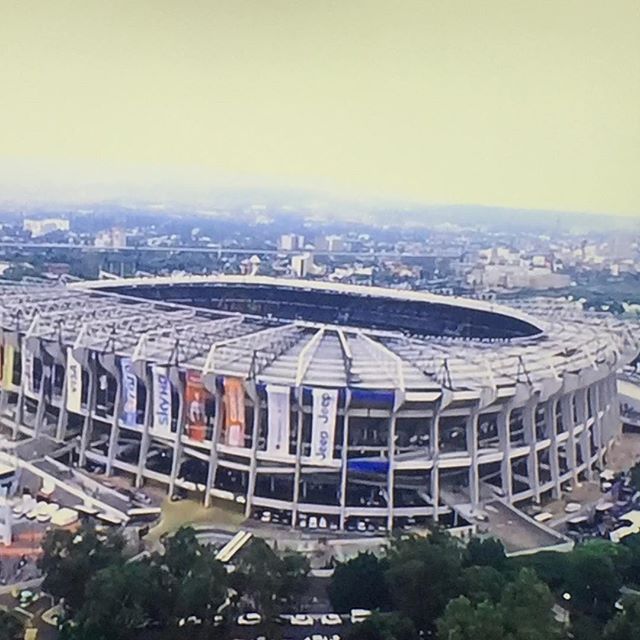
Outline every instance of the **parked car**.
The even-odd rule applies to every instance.
[[[239,616],[236,621],[238,625],[243,626],[253,626],[258,625],[262,622],[262,618],[260,614],[256,612],[249,612]]]

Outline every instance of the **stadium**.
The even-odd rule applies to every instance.
[[[519,308],[418,292],[252,276],[188,276],[105,280],[67,285],[1,284],[2,346],[0,424],[14,439],[47,438],[72,450],[75,464],[99,473],[127,475],[136,487],[153,482],[172,495],[187,491],[209,505],[213,497],[233,501],[251,517],[308,529],[388,529],[431,521],[455,527],[462,507],[473,510],[497,495],[512,505],[557,496],[579,481],[591,478],[620,427],[615,374],[636,356],[640,346],[628,326],[609,315],[586,314],[578,307],[550,300],[521,304]]]

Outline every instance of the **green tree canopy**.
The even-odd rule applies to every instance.
[[[91,526],[84,526],[75,533],[61,529],[53,529],[48,532],[42,543],[43,553],[38,564],[44,574],[43,589],[58,599],[63,598],[68,609],[72,612],[76,611],[83,605],[86,587],[90,579],[100,570],[123,562],[124,539],[118,533],[110,533],[105,536],[99,536]]]
[[[394,613],[375,613],[363,622],[355,625],[350,628],[346,636],[346,640],[417,640],[418,635],[411,621],[407,618]]]
[[[487,566],[499,569],[504,567],[506,560],[505,550],[503,544],[498,540],[494,538],[483,538],[474,537],[469,542],[466,548],[465,559],[465,564],[472,566]]]
[[[385,573],[388,567],[388,563],[385,558],[380,558],[369,552],[364,553],[360,552],[356,557],[337,565],[331,580],[328,591],[332,606],[336,611],[347,612],[353,608],[380,609],[384,610],[390,607],[390,599],[386,583]]]
[[[640,640],[640,596],[628,596],[622,600],[623,611],[617,613],[606,625],[604,631],[604,640]]]
[[[21,619],[12,612],[0,610],[0,640],[20,640],[23,638],[24,630],[24,625]]]
[[[484,602],[474,605],[464,595],[450,601],[445,610],[443,616],[437,621],[437,640],[477,640],[481,639],[500,640],[505,639],[505,630],[501,613],[497,606],[488,602]]]
[[[462,550],[457,541],[445,535],[439,534],[422,538],[415,537],[397,541],[388,552],[389,567],[385,575],[388,587],[394,606],[397,610],[411,619],[418,630],[426,631],[432,628],[436,620],[443,612],[449,601],[460,594],[460,581],[462,565]]]

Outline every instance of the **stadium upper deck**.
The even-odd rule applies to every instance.
[[[478,301],[449,298],[422,293],[294,281],[233,277],[187,277],[176,279],[160,278],[82,283],[68,287],[28,285],[2,285],[1,321],[4,333],[15,332],[54,343],[129,356],[147,361],[201,369],[206,373],[237,376],[281,384],[322,386],[331,385],[377,388],[470,390],[525,382],[542,385],[560,381],[564,374],[613,363],[638,345],[628,325],[608,316],[588,316],[575,308],[544,301],[523,311]],[[406,301],[427,307],[411,317],[411,327],[405,322],[394,328],[396,316],[406,320],[401,311]],[[512,324],[511,337],[487,335],[486,331],[504,321]],[[338,317],[342,301],[359,313],[353,324],[349,316]],[[319,309],[314,303],[318,295],[330,295],[332,306]],[[447,328],[438,332],[433,319],[444,317]],[[386,305],[382,319],[371,316],[380,305]],[[416,326],[425,316],[430,326],[421,332]],[[313,319],[331,313],[333,323]],[[268,297],[269,290],[281,292],[278,297]],[[282,303],[288,313],[275,313]],[[288,303],[290,291],[294,293],[295,304]],[[223,295],[228,282],[232,295]],[[451,315],[460,331],[454,331]],[[478,317],[484,324],[474,324]]]

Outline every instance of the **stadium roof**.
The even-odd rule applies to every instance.
[[[561,384],[574,373],[616,368],[636,355],[639,347],[631,326],[608,315],[588,315],[571,305],[551,300],[529,302],[518,309],[420,293],[302,281],[278,280],[266,278],[191,277],[180,281],[155,278],[143,283],[152,284],[253,283],[272,287],[285,286],[307,291],[330,289],[346,295],[377,296],[402,304],[402,300],[421,300],[463,308],[472,307],[522,319],[541,329],[538,334],[513,340],[479,340],[437,336],[420,336],[411,333],[216,310],[149,300],[110,292],[106,289],[140,284],[141,279],[83,283],[70,286],[33,284],[0,284],[0,312],[3,331],[83,349],[125,355],[147,362],[178,365],[211,374],[243,377],[266,383],[335,387],[397,389],[409,392],[433,391],[484,392],[494,398],[521,385],[538,390]]]

